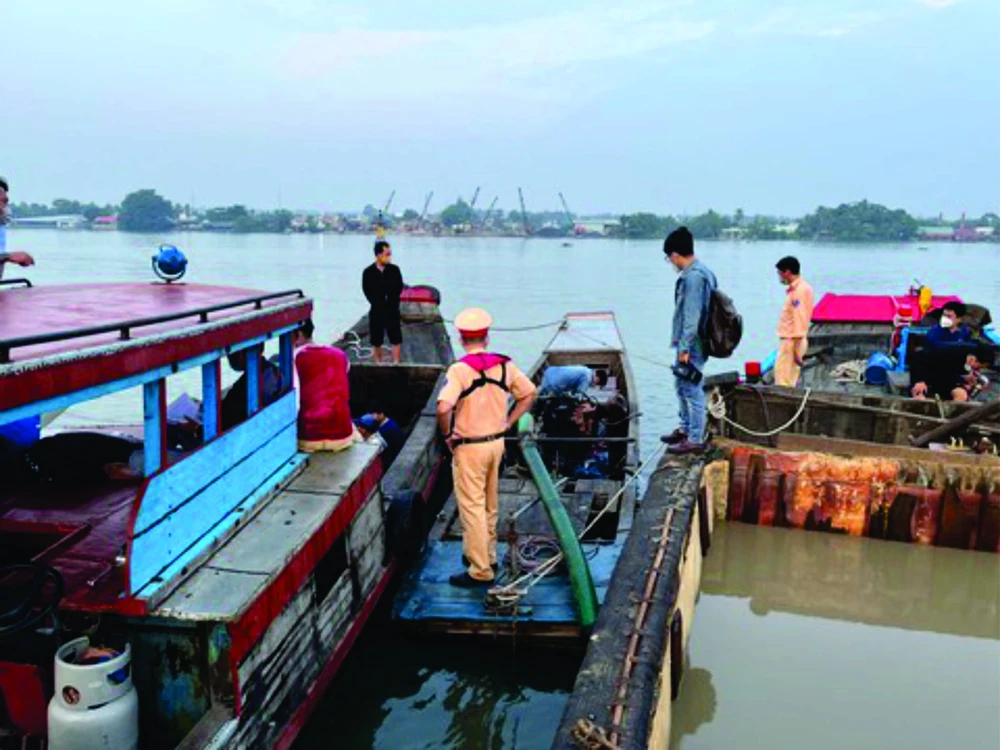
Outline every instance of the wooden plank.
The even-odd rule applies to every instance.
[[[238,425],[220,438],[187,456],[161,475],[151,479],[144,495],[134,526],[134,536],[140,536],[174,510],[186,503],[192,497],[227,473],[227,469],[240,462],[255,463],[248,458],[296,422],[297,410],[293,394],[288,394],[272,404],[259,415]],[[295,452],[294,448],[285,457],[289,457]]]
[[[206,568],[200,568],[198,573],[183,583],[154,611],[157,617],[181,620],[211,620],[224,621],[237,612],[261,590],[269,578],[262,574]]]
[[[221,404],[222,398],[221,375],[221,360],[215,360],[202,366],[202,392],[203,414],[202,429],[204,442],[208,443],[216,437],[221,429]]]
[[[163,407],[165,396],[165,383],[163,379],[158,379],[144,384],[143,389],[144,421],[144,464],[143,468],[145,477],[151,477],[164,466],[164,462],[166,447],[164,440],[165,420],[165,411]]]
[[[296,435],[294,394],[288,394],[256,416],[149,480],[135,523],[130,552],[130,584],[132,593],[139,593],[155,579],[168,580],[239,521],[238,508],[249,509],[282,481],[295,467]],[[228,467],[220,475],[219,467]]]
[[[624,346],[613,313],[572,313],[567,315],[565,325],[555,335],[546,348],[546,352],[589,351],[611,350],[619,352],[624,351]]]
[[[379,456],[380,446],[374,443],[363,442],[354,444],[346,450],[334,453],[328,452],[320,452],[309,454],[307,467],[302,474],[290,483],[288,489],[294,492],[332,494],[343,494],[367,466]]]
[[[271,574],[281,569],[287,562],[307,541],[336,507],[338,501],[322,496],[287,491],[278,493],[267,505],[228,542],[214,553],[210,561],[210,567],[265,574]]]
[[[778,436],[778,449],[796,452],[822,452],[850,456],[859,456],[941,463],[949,465],[964,466],[1000,467],[1000,458],[995,456],[968,454],[945,451],[932,451],[900,445],[886,445],[854,440],[803,435],[783,435]]]
[[[295,630],[299,630],[304,626],[303,619],[312,617],[312,610],[314,603],[314,590],[311,578],[273,621],[261,639],[238,667],[238,674],[242,693],[250,679],[252,674],[264,663],[271,659],[272,655]]]

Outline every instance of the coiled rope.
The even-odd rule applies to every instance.
[[[344,335],[345,342],[344,347],[345,351],[353,352],[356,359],[360,361],[372,358],[374,354],[374,348],[369,346],[363,346],[361,337],[354,330],[349,330]]]
[[[555,569],[565,557],[561,549],[556,555],[539,564],[537,568],[504,585],[491,588],[487,593],[487,600],[503,606],[511,606],[527,595],[530,589]],[[640,466],[634,474],[628,478],[594,518],[578,535],[578,539],[582,539],[600,520],[611,508],[616,507],[617,501],[631,485],[643,474],[646,467],[660,456],[666,446],[661,444]]]
[[[803,398],[797,410],[790,420],[778,427],[764,432],[756,431],[746,427],[729,418],[726,413],[726,406],[725,401],[719,389],[715,387],[708,396],[707,409],[711,416],[717,420],[723,421],[747,434],[757,437],[770,437],[776,435],[792,426],[802,415],[808,402],[811,392],[811,388],[805,389]]]

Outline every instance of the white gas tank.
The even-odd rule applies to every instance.
[[[48,750],[138,750],[138,698],[131,679],[130,647],[106,661],[94,664],[79,664],[89,646],[89,639],[85,637],[67,643],[58,650],[55,657],[54,694],[48,708]]]

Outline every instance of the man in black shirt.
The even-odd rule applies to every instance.
[[[362,280],[363,292],[370,304],[369,323],[370,337],[375,361],[379,363],[383,361],[382,345],[386,334],[392,347],[392,357],[395,364],[400,363],[402,339],[400,317],[400,297],[404,286],[401,274],[397,266],[392,264],[392,253],[390,244],[384,240],[377,240],[374,246],[375,262],[364,270]]]

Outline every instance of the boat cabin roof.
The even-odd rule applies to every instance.
[[[591,313],[570,313],[566,315],[565,321],[546,348],[546,353],[609,351],[624,352],[624,345],[613,312],[593,312]]]
[[[312,304],[299,290],[273,293],[241,288],[177,283],[114,283],[0,288],[0,411],[119,380],[232,347],[298,324],[310,315]]]
[[[813,323],[891,323],[901,304],[911,304],[915,299],[906,295],[847,295],[826,293],[815,307],[812,318]],[[959,297],[952,295],[932,297],[931,308],[936,309],[951,301],[961,301]]]

